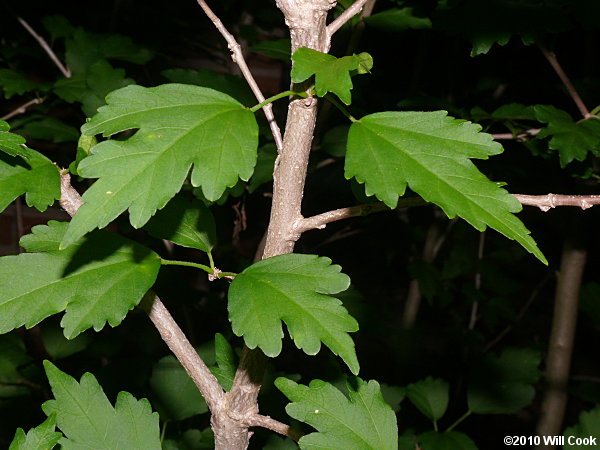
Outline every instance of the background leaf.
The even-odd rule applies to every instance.
[[[565,437],[565,443],[564,450],[580,450],[586,447],[590,448],[591,447],[596,445],[600,440],[600,405],[591,410],[582,412],[579,416],[579,423],[566,429],[563,434]],[[588,441],[589,445],[577,445],[568,443],[568,437],[571,436],[583,439],[595,438],[595,444],[593,444],[594,441]]]
[[[94,147],[91,155],[79,164],[78,171],[81,176],[89,178],[100,178],[82,197],[84,204],[74,217],[62,244],[64,248],[93,228],[105,226],[123,211],[129,209],[131,225],[141,227],[179,191],[192,166],[191,183],[201,187],[206,198],[213,201],[219,198],[227,187],[235,185],[238,179],[249,180],[255,164],[258,132],[254,115],[231,97],[212,90],[195,86],[169,84],[151,88],[129,86],[111,93],[107,98],[107,103],[92,120],[82,127],[82,133],[89,135],[100,133],[108,136],[133,127],[141,129],[126,141],[107,140]]]
[[[14,438],[8,450],[52,450],[63,436],[60,432],[55,432],[56,419],[55,415],[52,414],[41,424],[36,427],[29,430],[26,435],[22,428],[18,428]]]
[[[30,253],[0,258],[0,333],[25,325],[31,327],[53,314],[66,311],[61,323],[66,337],[72,338],[91,327],[98,331],[108,322],[112,326],[119,325],[128,311],[138,304],[142,297],[155,281],[161,262],[155,253],[133,242],[107,231],[100,231],[77,243],[67,250],[58,250],[59,244],[69,224],[52,221],[47,225],[34,227],[31,234],[22,238],[21,245]]]
[[[541,361],[540,353],[531,349],[518,349],[508,348],[500,356],[488,355],[475,365],[471,372],[467,395],[469,408],[472,412],[480,414],[511,414],[517,412],[532,402],[536,391],[533,386],[538,380],[540,376],[539,365]]]
[[[249,348],[260,347],[266,355],[273,357],[281,353],[283,332],[282,321],[286,323],[289,333],[298,348],[310,355],[318,354],[322,342],[343,359],[353,373],[357,375],[359,368],[353,341],[347,333],[358,330],[358,324],[347,312],[338,299],[325,295],[338,293],[348,288],[350,281],[348,277],[340,272],[340,266],[332,265],[330,259],[313,255],[288,254],[269,258],[255,263],[236,276],[230,286],[228,295],[229,301],[228,307],[230,320],[235,334],[243,337]]]
[[[424,17],[418,17],[414,15],[413,8],[407,7],[402,8],[393,8],[382,11],[365,18],[365,22],[370,26],[379,29],[390,32],[399,32],[411,29],[428,29],[432,26],[430,18]]]
[[[404,194],[407,185],[424,199],[440,206],[449,217],[459,216],[481,231],[490,226],[509,238],[517,240],[521,245],[547,265],[546,260],[523,224],[513,213],[521,210],[521,205],[514,197],[484,176],[468,158],[486,159],[503,151],[501,145],[492,141],[491,136],[480,132],[480,125],[448,117],[445,111],[431,112],[387,112],[371,114],[352,124],[349,131],[345,167],[346,178],[355,177],[361,183],[365,183],[367,195],[375,195],[393,209],[396,205],[399,196]]]
[[[42,405],[43,411],[48,415],[55,414],[57,424],[66,437],[59,442],[64,450],[88,448],[103,449],[160,450],[159,421],[158,414],[153,413],[147,399],[137,400],[128,392],[120,392],[114,408],[91,373],[85,373],[82,377],[80,383],[57,368],[51,363],[45,360],[44,365],[55,400],[49,400]]]
[[[301,448],[306,448],[396,450],[398,443],[398,433],[395,414],[390,406],[384,401],[377,382],[371,379],[368,383],[356,377],[356,389],[349,386],[348,399],[332,385],[320,380],[313,380],[308,387],[285,378],[278,378],[275,382],[278,389],[283,392],[292,403],[286,406],[286,412],[292,417],[317,429],[319,433],[311,433],[302,437],[299,442]]]
[[[429,377],[426,379],[409,385],[407,389],[407,396],[417,409],[431,420],[436,421],[440,419],[445,413],[448,406],[449,396],[449,386],[447,382],[441,379],[437,379]]]
[[[418,442],[421,450],[477,450],[477,446],[475,444],[468,436],[463,433],[452,431],[441,433],[431,431],[422,434],[418,436]]]

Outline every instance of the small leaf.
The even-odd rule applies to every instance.
[[[56,166],[49,160],[39,153],[24,146],[19,146],[19,157],[13,157],[0,152],[0,212],[4,210],[9,204],[22,194],[26,194],[26,202],[28,206],[32,206],[41,211],[45,211],[48,206],[53,204],[55,200],[60,199],[60,175]]]
[[[440,206],[449,217],[460,216],[481,232],[489,225],[510,239],[515,239],[526,249],[547,265],[546,260],[523,224],[513,213],[523,209],[517,199],[483,175],[468,158],[484,159],[502,152],[501,145],[493,141],[490,135],[482,133],[479,125],[448,117],[445,111],[430,112],[387,112],[371,114],[352,124],[349,131],[345,167],[345,178],[356,177],[358,182],[365,183],[367,195],[375,195],[393,209],[396,205],[399,196],[404,194],[407,185],[424,199]]]
[[[516,103],[510,103],[502,106],[498,108],[491,114],[492,118],[500,120],[536,120],[535,110],[533,106],[526,106],[522,104]]]
[[[138,244],[106,231],[97,232],[66,250],[58,250],[59,244],[69,224],[52,221],[47,225],[34,227],[31,234],[22,238],[21,245],[30,253],[0,258],[0,334],[24,325],[29,328],[55,313],[66,311],[61,322],[66,338],[72,338],[92,326],[98,332],[107,321],[111,326],[119,325],[128,311],[138,304],[142,297],[155,281],[160,265],[160,260],[156,254]]]
[[[24,126],[19,128],[19,132],[26,135],[30,138],[51,141],[55,143],[71,142],[79,140],[79,132],[76,128],[61,121],[53,117],[45,116],[40,116],[33,120],[27,122]]]
[[[62,359],[86,349],[92,340],[91,336],[88,334],[81,334],[72,339],[66,339],[62,330],[57,324],[51,323],[46,323],[41,329],[41,334],[45,350],[47,351],[49,356],[54,360]]]
[[[432,27],[431,20],[425,17],[418,17],[414,15],[413,8],[407,7],[403,8],[392,8],[372,15],[364,19],[366,24],[375,28],[390,32],[399,32],[411,29],[429,29]]]
[[[163,420],[182,420],[208,411],[208,407],[198,389],[179,361],[173,356],[166,356],[158,361],[153,368],[151,377],[149,382],[153,392],[153,402],[160,415]]]
[[[252,349],[258,346],[270,357],[275,357],[281,353],[283,332],[282,321],[286,323],[289,333],[298,348],[310,355],[318,354],[322,342],[333,352],[341,357],[353,373],[357,375],[359,368],[353,342],[348,333],[358,330],[358,324],[347,312],[338,299],[325,295],[338,293],[348,288],[350,281],[348,277],[340,272],[340,266],[332,265],[330,259],[313,255],[288,254],[269,258],[255,263],[236,276],[229,289],[229,315],[235,335],[243,336],[247,346]]]
[[[336,95],[348,106],[351,102],[351,90],[353,86],[351,81],[350,72],[358,70],[361,65],[361,71],[368,67],[368,54],[355,55],[339,58],[314,50],[305,47],[301,47],[293,53],[292,59],[294,62],[291,73],[291,78],[294,83],[299,83],[304,81],[315,75],[315,90],[317,95],[321,97],[325,96],[329,91]]]
[[[229,343],[222,334],[216,332],[215,339],[215,355],[217,367],[211,368],[211,372],[216,376],[219,382],[225,391],[230,391],[233,383],[238,364],[238,358],[233,349]]]
[[[100,178],[82,197],[84,204],[73,218],[61,246],[66,247],[92,229],[105,226],[128,208],[131,224],[137,228],[141,227],[179,191],[192,165],[191,181],[193,186],[202,186],[203,194],[210,200],[217,200],[227,187],[234,186],[239,178],[249,180],[255,164],[258,132],[254,115],[231,97],[212,90],[195,86],[169,84],[151,88],[129,86],[113,92],[107,97],[107,105],[101,108],[98,114],[82,127],[82,133],[89,135],[100,133],[108,136],[127,129],[140,128],[138,132],[125,141],[107,140],[94,147],[91,156],[84,159],[78,166],[79,175],[89,178]]]
[[[271,58],[280,60],[285,62],[289,62],[291,57],[291,42],[289,38],[280,39],[271,41],[262,41],[255,44],[250,47],[250,50],[257,53],[262,54]]]
[[[4,92],[4,97],[8,99],[15,95],[22,95],[28,92],[43,88],[42,90],[46,90],[46,86],[34,81],[28,79],[27,76],[14,70],[6,69],[0,69],[0,87]]]
[[[536,392],[533,386],[538,380],[540,376],[539,367],[541,356],[536,350],[526,349],[507,349],[499,356],[489,355],[483,358],[473,369],[471,374],[467,393],[469,408],[472,412],[479,414],[513,414],[530,404]]]
[[[42,19],[42,23],[53,39],[64,38],[72,35],[75,29],[71,23],[64,16],[60,15],[50,15],[52,16],[47,16]]]
[[[477,450],[477,447],[473,441],[468,436],[463,433],[452,431],[442,433],[431,431],[419,435],[417,439],[421,450]]]
[[[59,441],[64,450],[87,448],[146,450],[160,450],[159,419],[158,414],[152,412],[149,402],[145,399],[137,400],[128,392],[119,392],[115,406],[112,406],[93,375],[89,373],[84,374],[79,383],[73,378],[62,372],[51,363],[45,360],[44,365],[55,400],[49,400],[42,405],[43,411],[48,415],[55,414],[57,424],[66,437]]]
[[[356,388],[349,387],[348,398],[332,385],[320,380],[313,380],[308,387],[285,378],[279,378],[274,382],[277,387],[293,403],[286,405],[286,412],[295,419],[308,424],[317,429],[319,433],[311,433],[302,437],[299,442],[301,449],[351,449],[396,450],[398,443],[398,432],[395,414],[391,408],[384,400],[378,383],[372,379],[368,383],[356,377]]]
[[[56,422],[56,418],[54,414],[52,414],[41,424],[36,427],[29,430],[26,435],[22,428],[18,428],[14,438],[8,450],[49,450],[53,449],[61,438],[63,437],[61,433],[55,431]]]
[[[538,139],[553,136],[549,143],[549,148],[559,151],[561,167],[563,167],[575,159],[581,161],[585,159],[589,151],[597,153],[600,151],[600,120],[592,118],[575,123],[567,112],[550,105],[536,105],[534,109],[536,117],[540,121],[549,124],[537,134]]]
[[[449,396],[449,386],[447,382],[441,379],[436,379],[429,377],[424,380],[409,385],[407,389],[407,396],[417,409],[431,420],[436,421],[440,419],[445,413],[448,406]]]
[[[564,450],[578,450],[588,448],[596,447],[600,441],[600,405],[591,410],[583,412],[579,415],[579,423],[566,429],[563,434],[565,438],[565,443]],[[577,445],[577,438],[581,439],[581,445]]]
[[[24,159],[28,158],[29,154],[26,150],[24,150],[26,139],[17,134],[9,132],[10,128],[9,124],[7,122],[0,120],[0,151],[12,156],[19,156]]]
[[[205,206],[203,202],[193,199],[187,199],[181,196],[176,196],[143,227],[152,235],[161,239],[166,239],[181,246],[198,249],[204,252],[210,252],[215,244],[216,240],[216,232],[214,218],[209,208]]]

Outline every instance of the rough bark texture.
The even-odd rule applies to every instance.
[[[317,101],[313,98],[294,100],[290,102],[282,150],[279,155],[274,174],[273,200],[270,219],[263,258],[292,252],[299,234],[296,230],[297,223],[302,220],[301,207],[305,179],[317,113]],[[211,425],[215,433],[215,449],[220,450],[234,450],[247,448],[251,434],[247,425],[251,417],[258,412],[257,400],[266,359],[259,349],[252,350],[245,348],[231,391],[225,395],[225,399],[220,410],[213,413]],[[327,11],[335,5],[335,1],[327,0],[277,0],[277,5],[284,14],[286,23],[290,29],[292,51],[303,46],[325,52],[329,50],[329,40],[326,28]]]

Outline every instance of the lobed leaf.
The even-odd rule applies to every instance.
[[[106,137],[128,129],[139,128],[138,132],[125,141],[106,140],[94,147],[91,156],[79,163],[78,172],[83,177],[100,179],[82,196],[84,204],[74,217],[61,245],[64,249],[87,232],[97,227],[103,227],[124,211],[129,210],[131,224],[137,228],[141,227],[179,191],[192,166],[191,182],[195,186],[201,186],[205,197],[210,200],[217,200],[228,187],[235,185],[238,179],[249,180],[255,164],[258,132],[254,115],[231,97],[207,88],[175,84],[169,84],[151,88],[129,86],[113,92],[107,97],[107,104],[81,129],[84,134],[91,135],[103,133]]]
[[[72,338],[92,326],[98,332],[107,321],[111,326],[119,325],[128,311],[138,304],[142,297],[155,281],[160,265],[160,259],[155,253],[133,242],[107,231],[99,231],[76,243],[67,250],[59,250],[59,244],[69,224],[52,221],[47,225],[34,227],[31,234],[22,238],[21,245],[30,253],[0,258],[0,334],[24,325],[31,327],[48,317],[62,311],[66,312],[61,322],[66,338]]]
[[[231,284],[228,295],[229,301],[228,308],[234,334],[242,337],[249,348],[260,347],[267,356],[274,357],[281,353],[283,336],[282,321],[286,323],[290,335],[296,346],[309,355],[313,355],[319,352],[322,342],[334,353],[342,358],[354,374],[358,374],[359,366],[353,342],[348,333],[358,330],[358,324],[342,305],[341,301],[325,294],[336,294],[348,288],[350,281],[347,275],[340,273],[340,266],[332,265],[330,259],[313,255],[288,254],[265,259],[252,265],[236,276]]]
[[[346,178],[356,177],[358,182],[365,183],[367,195],[375,195],[392,209],[396,206],[399,196],[403,195],[408,186],[426,200],[440,206],[449,217],[460,216],[481,232],[489,225],[510,239],[515,239],[526,249],[547,265],[546,260],[522,222],[511,213],[521,211],[521,205],[513,196],[483,175],[468,158],[484,159],[502,152],[501,145],[493,141],[490,135],[482,133],[479,125],[448,117],[445,111],[431,112],[384,112],[369,115],[352,124],[349,131],[345,167]]]
[[[44,422],[36,427],[29,430],[26,435],[22,428],[18,428],[15,434],[15,436],[8,450],[52,450],[63,436],[61,433],[55,431],[56,422],[56,418],[54,414],[51,414]]]
[[[395,413],[384,400],[378,383],[373,380],[366,382],[356,377],[356,389],[349,385],[348,398],[330,383],[319,380],[313,380],[308,387],[285,378],[278,378],[275,382],[276,386],[292,402],[286,406],[286,412],[295,419],[313,426],[318,432],[303,436],[299,442],[300,448],[305,449],[313,448],[324,449],[351,449],[396,450],[398,446],[398,433]]]
[[[161,450],[158,413],[152,413],[151,407],[147,399],[137,400],[128,392],[119,392],[114,408],[111,404],[94,376],[88,372],[84,374],[79,383],[73,378],[61,371],[48,361],[44,361],[44,365],[55,400],[46,401],[42,406],[43,411],[49,416],[53,414],[56,416],[56,423],[65,436],[60,442],[62,448],[66,450],[87,448],[102,449]]]

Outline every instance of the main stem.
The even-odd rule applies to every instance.
[[[289,104],[287,120],[282,149],[279,155],[274,172],[273,199],[263,258],[292,252],[295,244],[301,233],[297,229],[302,219],[301,206],[307,169],[317,114],[317,100],[311,97],[304,99],[294,99]],[[215,450],[229,450],[246,449],[249,443],[250,433],[245,419],[258,412],[257,398],[260,389],[266,362],[266,358],[259,349],[251,350],[245,346],[231,391],[226,394],[223,413],[213,414],[212,425],[215,435]],[[327,12],[336,3],[329,0],[277,0],[277,5],[283,13],[290,30],[293,51],[302,46],[325,52],[329,50],[329,36],[326,30],[326,20]]]

